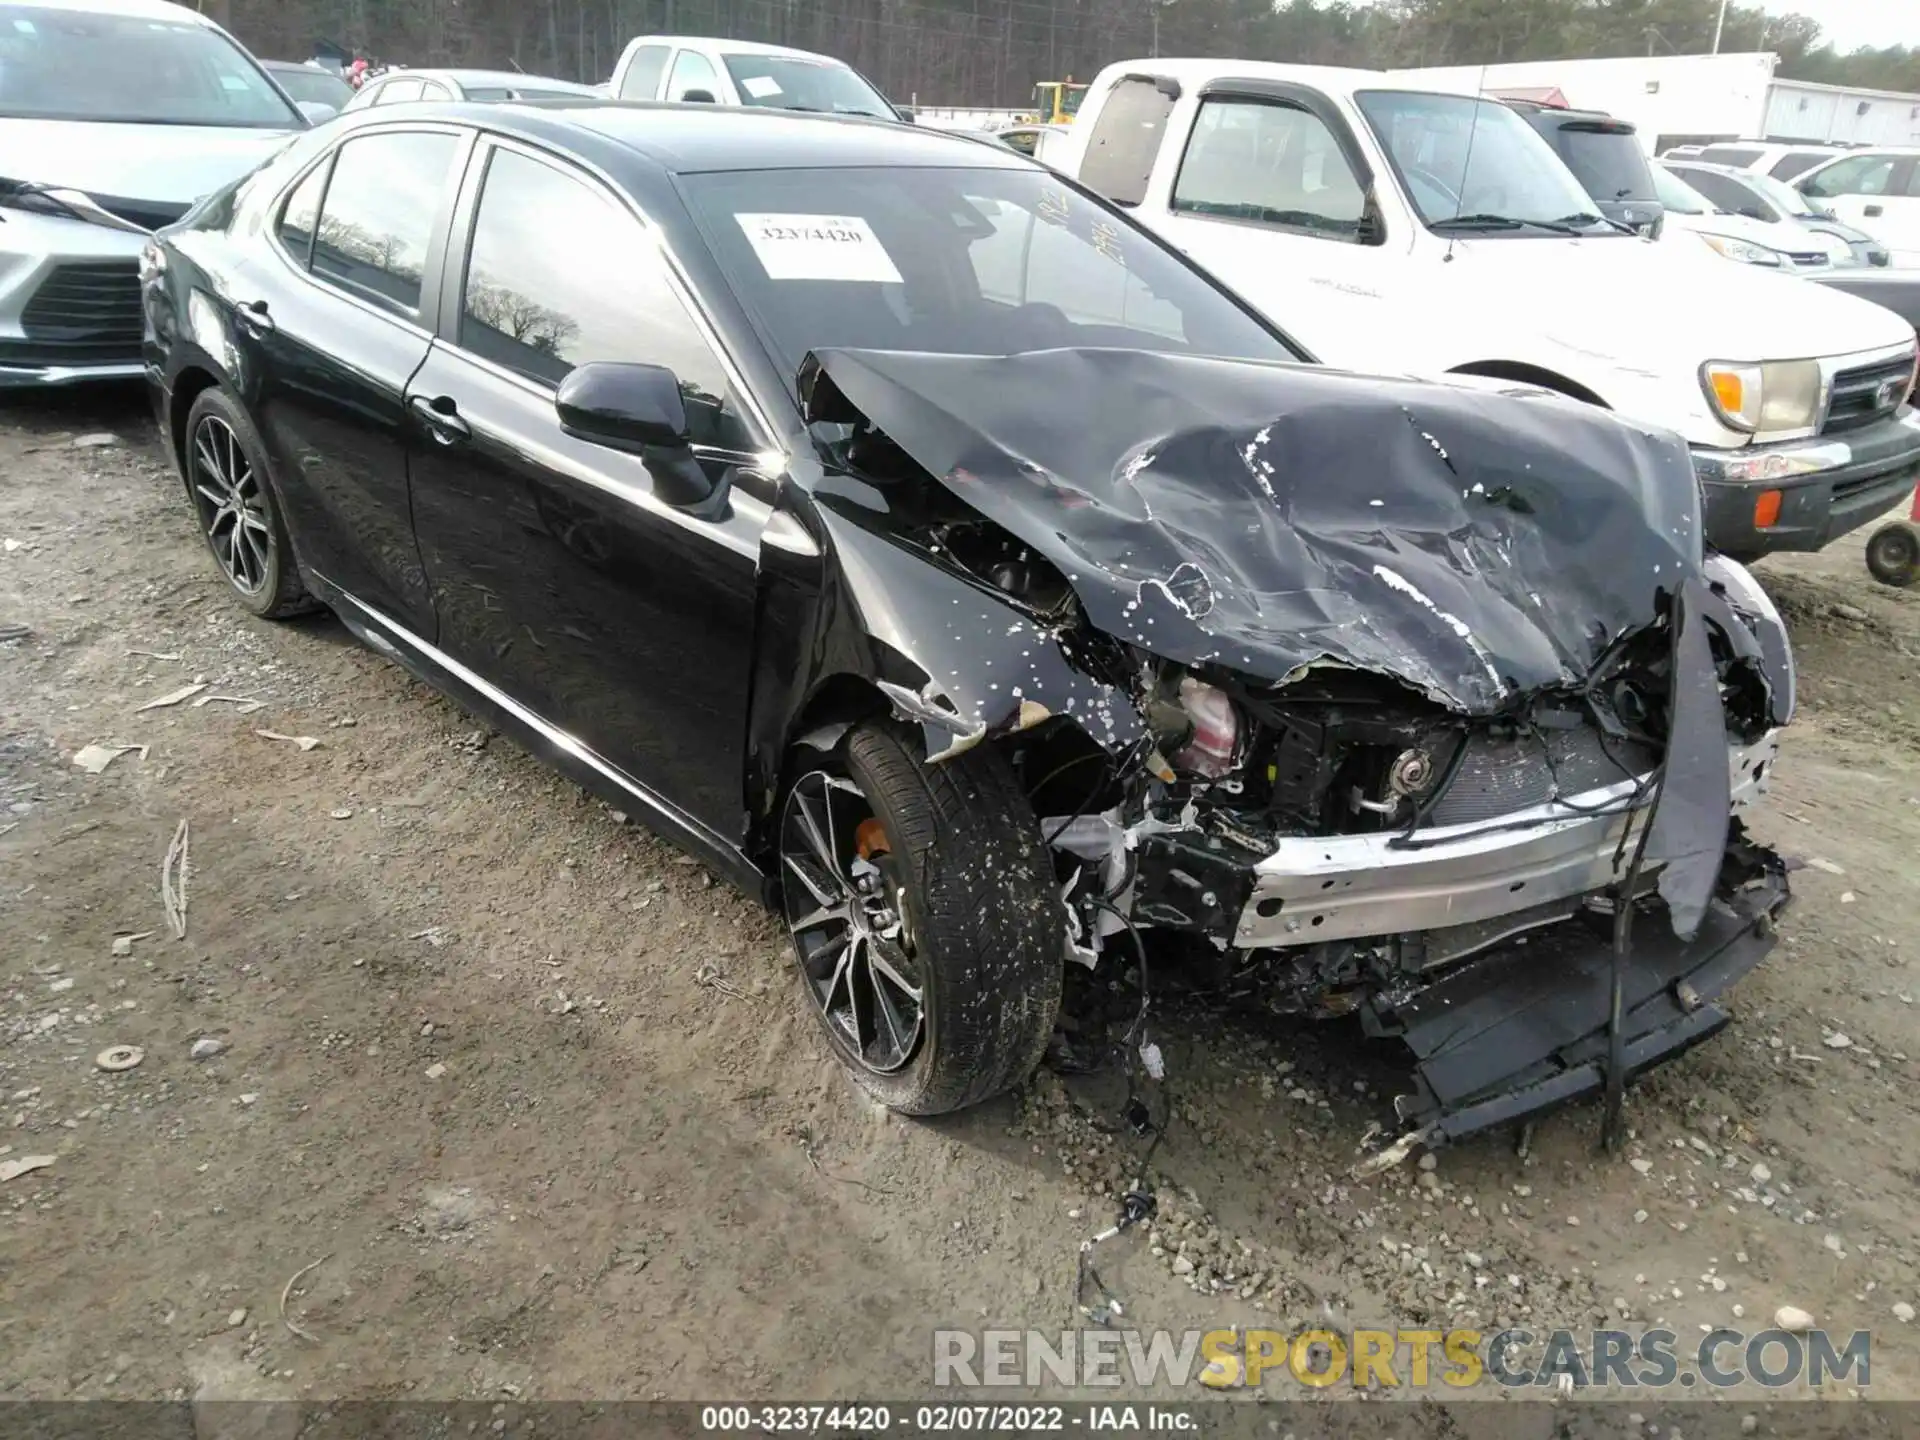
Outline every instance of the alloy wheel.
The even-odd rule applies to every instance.
[[[845,778],[815,770],[802,778],[790,792],[782,818],[780,859],[784,912],[812,999],[843,1048],[864,1068],[881,1075],[899,1071],[914,1059],[925,1033],[924,985],[885,833],[860,788]]]
[[[216,415],[205,415],[195,429],[190,446],[190,479],[197,511],[210,547],[231,584],[245,595],[258,595],[268,583],[276,544],[259,475],[232,428]]]

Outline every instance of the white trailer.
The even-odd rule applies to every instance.
[[[1692,56],[1630,57],[1431,67],[1394,73],[1455,91],[1506,92],[1557,89],[1573,108],[1601,110],[1635,124],[1648,150],[1656,154],[1674,145],[1740,139],[1892,145],[1920,144],[1920,95],[1775,79],[1776,55],[1764,52]]]

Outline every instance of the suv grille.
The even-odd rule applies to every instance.
[[[62,263],[45,277],[21,313],[21,329],[32,350],[54,362],[138,360],[142,341],[142,302],[136,262],[129,260]]]
[[[1823,432],[1836,433],[1864,427],[1892,414],[1904,397],[1914,372],[1915,356],[1910,350],[1906,355],[1890,360],[1839,371],[1834,378]]]

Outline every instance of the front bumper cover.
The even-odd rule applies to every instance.
[[[1701,484],[1706,539],[1711,546],[1730,555],[1749,557],[1780,551],[1815,551],[1885,512],[1913,490],[1920,477],[1920,410],[1908,407],[1874,425],[1843,435],[1726,450],[1699,448],[1692,453]],[[1762,529],[1754,523],[1756,497],[1769,490],[1782,493],[1777,522]]]
[[[1402,1040],[1415,1058],[1415,1089],[1396,1103],[1401,1117],[1430,1149],[1601,1090],[1605,1077],[1612,957],[1610,939],[1595,929],[1572,921],[1486,955],[1411,993],[1371,995],[1360,1012],[1368,1034]],[[1717,1001],[1733,983],[1755,968],[1773,947],[1774,920],[1791,899],[1784,865],[1772,852],[1735,840],[1722,863],[1720,893],[1694,939],[1685,942],[1652,922],[1638,928],[1623,973],[1623,1051],[1629,1078],[1664,1062],[1717,1033],[1731,1018]]]
[[[139,379],[143,374],[137,264],[147,237],[143,232],[9,208],[0,221],[0,390],[55,387]]]

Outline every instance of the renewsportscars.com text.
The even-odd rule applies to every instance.
[[[1772,1328],[1750,1333],[1721,1328],[1684,1343],[1673,1330],[1504,1331],[1360,1328],[1347,1333],[1314,1328],[1291,1333],[1272,1330],[1148,1331],[1111,1329],[934,1331],[931,1380],[936,1387],[1090,1388],[1161,1385],[1236,1388],[1275,1384],[1459,1390],[1490,1385],[1512,1388],[1722,1388],[1751,1384],[1774,1388],[1839,1381],[1863,1388],[1871,1384],[1871,1335],[1864,1330],[1836,1338],[1821,1330],[1799,1333]]]

